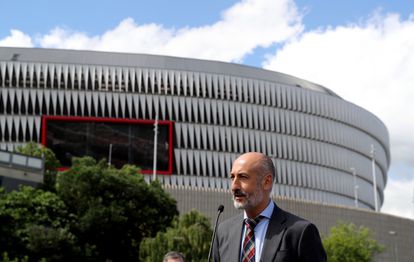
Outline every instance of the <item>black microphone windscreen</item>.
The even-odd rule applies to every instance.
[[[223,212],[224,208],[223,204],[222,206],[221,204],[218,208],[218,210],[220,213]]]

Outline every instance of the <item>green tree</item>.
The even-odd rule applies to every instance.
[[[340,223],[336,226],[331,228],[330,233],[327,237],[323,239],[323,244],[327,253],[328,261],[333,262],[368,262],[373,261],[375,255],[383,251],[384,247],[378,244],[376,240],[372,238],[370,229],[363,226],[358,227],[351,223]]]
[[[41,190],[37,190],[31,187],[21,187],[19,191],[14,191],[7,194],[4,193],[0,194],[0,254],[3,254],[3,260],[5,255],[18,259],[23,259],[28,256],[35,261],[47,256],[49,261],[62,261],[63,258],[70,259],[75,259],[77,254],[76,237],[69,230],[68,226],[71,219],[70,215],[67,213],[65,204],[52,192],[48,192]]]
[[[175,250],[183,253],[187,261],[207,261],[212,232],[210,223],[208,218],[207,218],[197,211],[190,211],[189,213],[185,214],[174,220],[173,225],[164,232],[160,232],[153,238],[147,238],[142,241],[140,253],[140,261],[145,261],[149,262],[156,261],[162,261],[163,257],[168,251]]]
[[[18,147],[17,146],[16,151],[23,154],[37,157],[44,158],[45,162],[45,169],[43,185],[40,187],[45,190],[55,192],[55,185],[57,173],[57,168],[60,167],[60,163],[52,150],[40,144],[34,142],[30,142],[26,144]]]
[[[57,193],[67,206],[69,211],[75,215],[77,220],[71,227],[71,231],[77,236],[85,253],[89,253],[96,261],[104,261],[108,259],[115,261],[136,261],[138,257],[140,244],[143,238],[153,236],[160,230],[164,230],[171,224],[172,220],[178,213],[176,206],[176,201],[163,191],[159,183],[155,182],[148,185],[141,175],[137,174],[137,168],[127,165],[120,169],[110,168],[104,160],[97,162],[91,157],[73,158],[71,168],[58,176],[57,183]]]

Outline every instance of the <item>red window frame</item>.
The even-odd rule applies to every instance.
[[[56,121],[79,122],[89,122],[112,123],[117,123],[153,125],[155,124],[155,120],[131,119],[108,118],[94,117],[68,116],[48,116],[44,115],[42,118],[41,143],[47,147],[47,136],[47,121]],[[168,151],[168,170],[157,170],[156,173],[162,175],[171,175],[173,171],[173,164],[172,166],[173,158],[173,122],[165,120],[159,120],[157,125],[167,125],[169,130],[168,139],[169,146]],[[141,174],[152,174],[154,170],[141,170]],[[64,170],[68,168],[62,167],[58,170]]]

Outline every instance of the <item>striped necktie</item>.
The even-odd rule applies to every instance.
[[[245,219],[245,234],[243,244],[242,258],[241,262],[254,262],[255,260],[255,242],[254,229],[263,217],[264,216],[260,216],[254,219],[248,218]]]

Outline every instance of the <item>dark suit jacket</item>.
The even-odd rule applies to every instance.
[[[264,242],[260,261],[265,262],[299,261],[322,262],[327,260],[326,256],[319,233],[315,225],[301,218],[279,208],[275,204],[275,207],[269,223]],[[221,223],[218,228],[215,239],[213,249],[213,253],[214,261],[219,262],[239,262],[240,259],[243,223],[243,214],[240,214]]]

